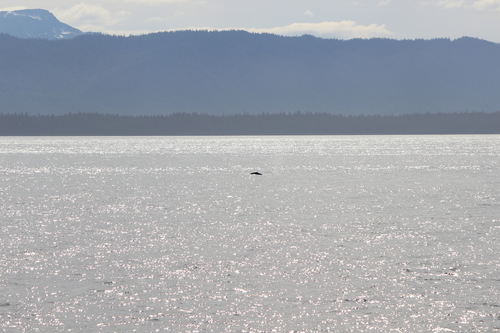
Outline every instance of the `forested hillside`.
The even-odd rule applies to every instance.
[[[198,31],[156,33],[142,36],[124,37],[101,35],[84,35],[68,40],[20,39],[0,34],[0,113],[63,114],[70,112],[91,112],[136,115],[171,114],[177,112],[195,112],[213,114],[303,112],[343,114],[396,114],[450,112],[492,112],[500,110],[500,45],[472,38],[424,40],[357,39],[353,40],[330,40],[311,37],[284,37],[267,34],[255,34],[239,31],[213,32]]]

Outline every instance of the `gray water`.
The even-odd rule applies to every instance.
[[[312,136],[304,137],[218,137],[0,138],[0,332],[445,332],[500,332],[500,136]],[[249,175],[258,170],[263,176]]]

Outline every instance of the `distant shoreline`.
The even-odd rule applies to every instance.
[[[169,115],[146,116],[88,113],[70,113],[63,115],[0,114],[0,136],[193,136],[266,135],[400,135],[423,134],[500,134],[500,112],[429,113],[402,115],[359,115],[355,116],[320,113],[297,113],[213,115],[194,113],[176,113]]]

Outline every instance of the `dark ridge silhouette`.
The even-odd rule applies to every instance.
[[[80,136],[90,136],[179,135],[321,135],[374,134],[500,134],[500,112],[490,113],[476,112],[472,113],[432,114],[417,114],[393,116],[354,116],[334,115],[323,113],[298,113],[292,113],[251,115],[247,114],[221,116],[191,113],[178,113],[166,116],[129,116],[89,113],[72,113],[61,115],[0,114],[0,135],[26,135],[55,136],[59,135]]]

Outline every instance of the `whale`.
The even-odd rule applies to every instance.
[[[251,175],[263,175],[259,172],[252,172]]]

